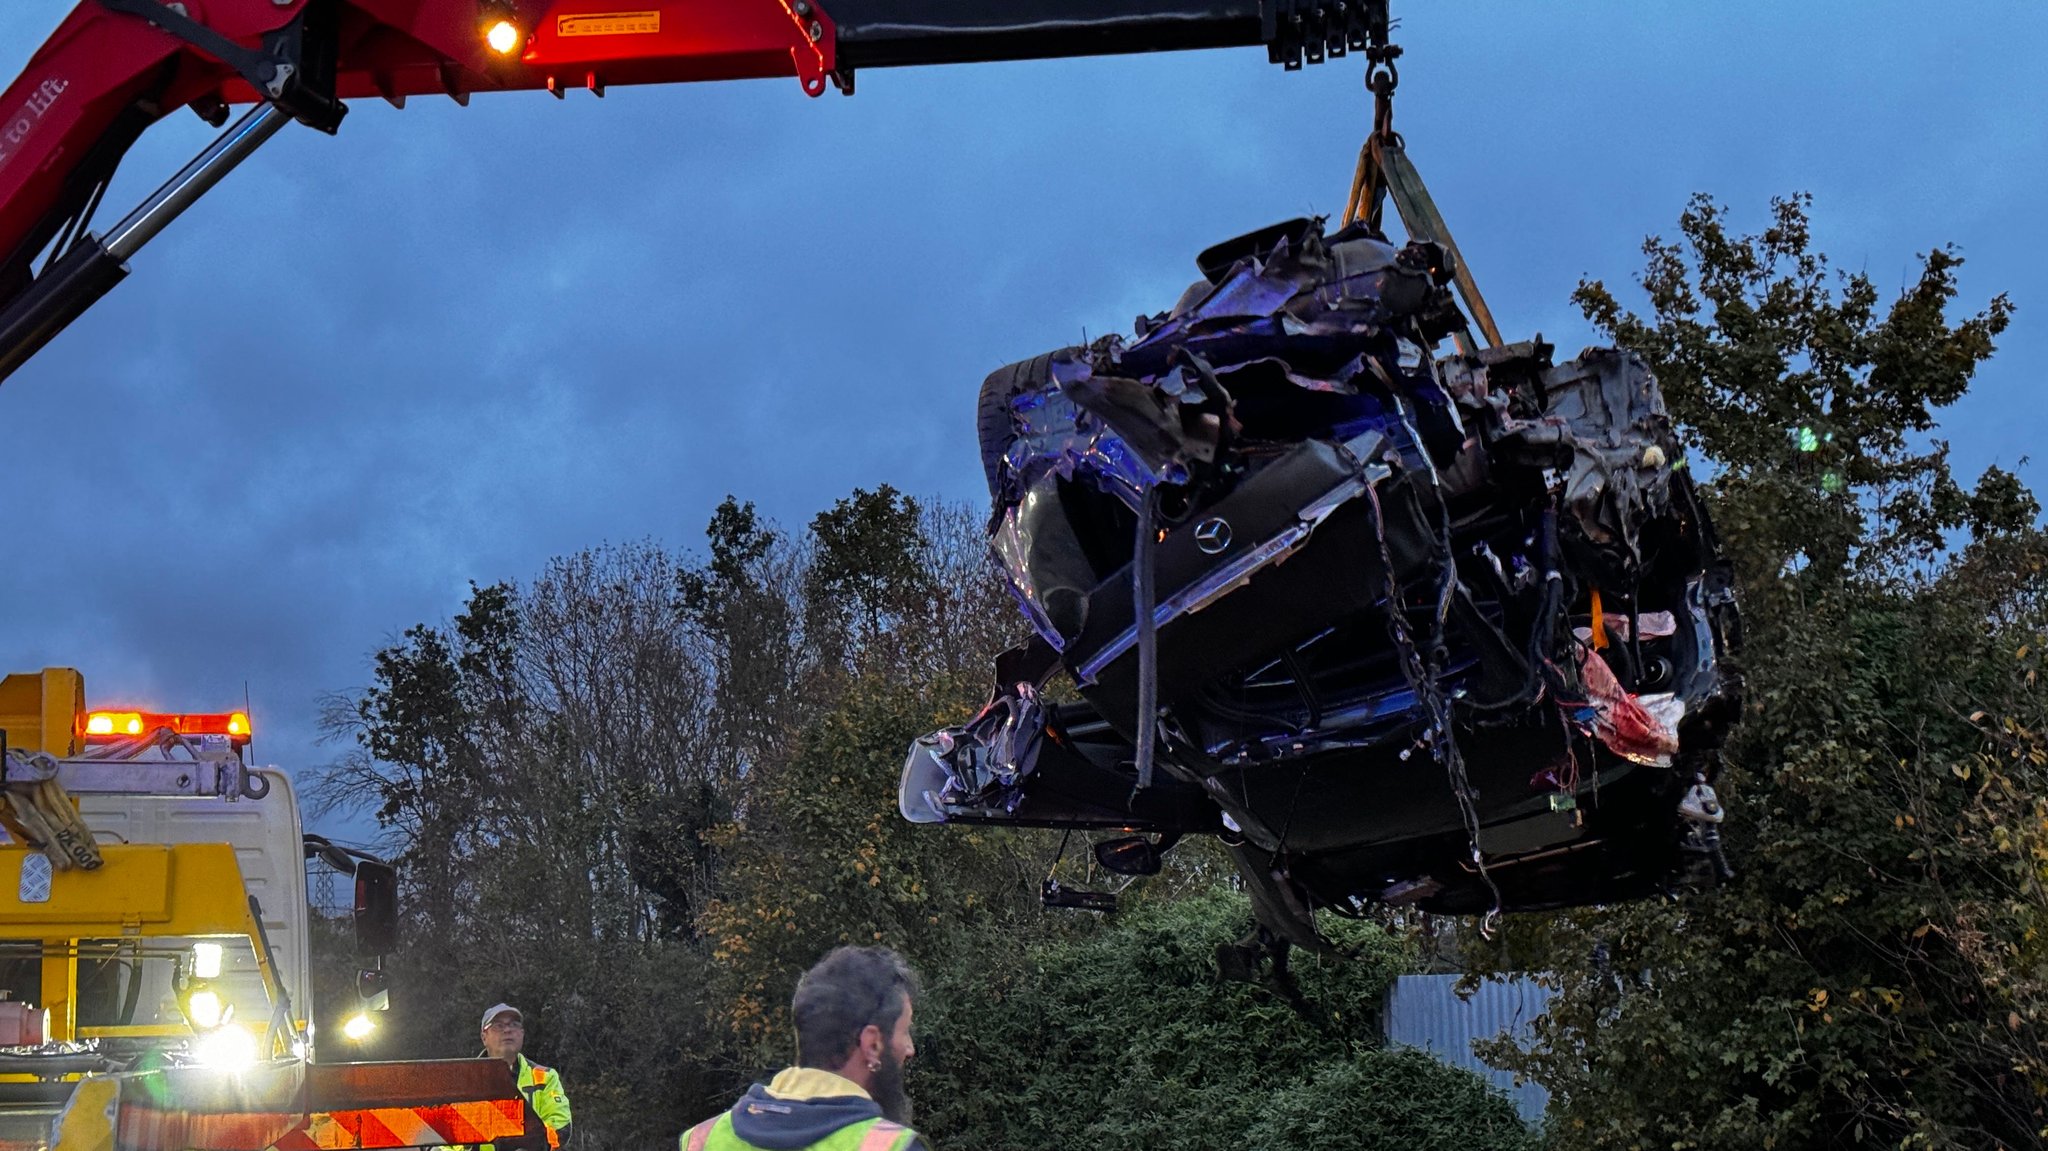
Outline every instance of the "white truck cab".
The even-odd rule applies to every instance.
[[[370,963],[356,981],[364,1010],[384,1008],[381,959],[396,937],[395,873],[387,863],[305,834],[294,790],[285,773],[244,763],[251,727],[247,714],[86,710],[82,677],[68,668],[0,679],[0,1025],[0,1146],[11,1148],[123,1147],[150,1151],[427,1146],[490,1142],[509,1149],[541,1129],[502,1061],[330,1062],[315,1058],[306,860],[316,855],[355,879],[357,952]],[[324,1036],[320,1047],[346,1051],[344,1036]]]

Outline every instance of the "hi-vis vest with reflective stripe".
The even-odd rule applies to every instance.
[[[854,1123],[843,1127],[810,1146],[806,1151],[902,1151],[918,1136],[914,1130],[884,1119],[874,1119]],[[752,1151],[752,1147],[734,1133],[730,1111],[696,1125],[680,1138],[680,1151]]]
[[[530,1072],[527,1081],[518,1085],[534,1106],[536,1114],[542,1121],[551,1151],[560,1147],[561,1139],[560,1128],[567,1125],[561,1122],[566,1104],[566,1096],[560,1091],[559,1082],[552,1069],[526,1060],[522,1055],[518,1061]],[[554,1100],[559,1095],[563,1100],[563,1105],[555,1105]]]
[[[561,1088],[558,1074],[553,1069],[531,1062],[522,1054],[517,1057],[518,1068],[517,1083],[519,1089],[532,1105],[545,1130],[549,1148],[553,1151],[561,1146],[561,1131],[567,1128],[569,1116],[566,1094]],[[486,1143],[478,1146],[478,1151],[494,1151],[494,1144]],[[444,1147],[441,1151],[453,1151]]]

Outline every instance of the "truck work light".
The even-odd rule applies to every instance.
[[[228,1070],[239,1070],[253,1065],[258,1059],[259,1043],[256,1035],[246,1028],[238,1026],[224,1026],[199,1038],[193,1048],[193,1053],[198,1062],[205,1066]]]

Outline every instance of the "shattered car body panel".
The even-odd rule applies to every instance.
[[[1217,834],[1234,850],[1265,925],[1279,937],[1314,944],[1313,912],[1381,901],[1457,913],[1580,905],[1648,894],[1722,870],[1710,801],[1716,749],[1738,706],[1738,682],[1726,660],[1738,629],[1729,578],[1651,374],[1632,353],[1596,348],[1558,365],[1541,340],[1439,357],[1433,351],[1466,327],[1447,290],[1447,255],[1433,244],[1394,245],[1358,226],[1326,237],[1318,220],[1297,220],[1215,247],[1199,260],[1205,274],[1170,312],[1140,320],[1135,340],[1112,337],[1001,369],[984,384],[979,426],[992,497],[991,554],[1036,636],[999,662],[996,695],[976,721],[918,740],[904,769],[900,806],[909,820]],[[1063,667],[1083,701],[1051,706],[1037,690]]]

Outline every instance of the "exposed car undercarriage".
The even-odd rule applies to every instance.
[[[1136,334],[1055,352],[994,372],[981,391],[979,434],[992,497],[991,554],[1036,634],[1000,659],[992,702],[972,721],[916,740],[903,770],[900,807],[908,820],[1117,831],[1095,854],[1110,869],[1146,874],[1182,835],[1217,835],[1233,853],[1270,939],[1317,947],[1316,910],[1355,914],[1373,901],[1451,913],[1527,910],[1628,900],[1725,875],[1712,782],[1725,729],[1739,711],[1739,681],[1726,661],[1740,636],[1729,575],[1650,372],[1632,353],[1595,348],[1559,365],[1541,340],[1477,350],[1448,289],[1450,256],[1436,244],[1395,245],[1361,225],[1324,236],[1321,220],[1299,219],[1221,244],[1199,257],[1202,276],[1167,313],[1139,319]],[[1049,901],[1101,907],[1103,902],[1048,885]],[[1048,685],[1064,668],[1078,693]]]

